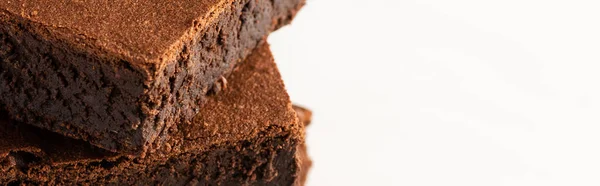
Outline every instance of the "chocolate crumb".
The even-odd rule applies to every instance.
[[[209,90],[209,95],[216,95],[220,93],[222,91],[227,88],[227,84],[228,84],[227,80],[224,76],[220,76],[222,77],[218,79],[213,86],[211,90]]]

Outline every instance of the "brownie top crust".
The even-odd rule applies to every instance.
[[[202,31],[204,26],[217,18],[234,0],[179,0],[175,1],[153,0],[146,0],[142,1],[136,0],[68,0],[64,1],[46,0],[5,0],[0,2],[0,19],[20,19],[33,22],[49,33],[46,37],[63,40],[88,50],[111,57],[118,57],[136,64],[145,64],[160,63],[176,57],[175,51],[179,50],[181,43],[186,40],[192,39],[192,35],[197,32]]]
[[[303,139],[303,127],[296,116],[268,46],[264,44],[251,54],[249,58],[238,66],[228,80],[228,88],[211,99],[193,122],[187,125],[176,125],[169,130],[170,136],[161,140],[169,141],[161,148],[161,152],[153,153],[145,158],[150,159],[159,159],[187,152],[208,150],[211,146],[219,145],[261,137],[271,137],[289,134],[295,135],[299,139]],[[79,163],[119,159],[122,155],[94,147],[83,141],[69,138],[28,125],[9,120],[4,112],[0,112],[0,162],[12,153],[23,152],[34,155],[32,159],[52,164]],[[269,131],[268,135],[263,133]]]
[[[182,124],[174,126],[169,130],[170,135],[165,135],[165,138],[157,140],[158,144],[171,144],[172,149],[161,149],[159,152],[179,150],[187,151],[194,150],[199,147],[207,147],[212,144],[217,144],[240,139],[248,139],[268,129],[294,127],[302,127],[299,123],[284,85],[268,45],[264,43],[257,47],[248,58],[234,69],[223,85],[227,87],[215,96],[210,97],[204,108],[196,116],[190,124]]]

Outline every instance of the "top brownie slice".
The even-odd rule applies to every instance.
[[[261,41],[271,31],[288,23],[303,4],[305,0],[226,0],[136,1],[130,0],[108,1],[104,0],[90,1],[9,0],[0,2],[0,96],[0,106],[8,111],[12,118],[71,137],[85,140],[96,146],[115,152],[143,155],[155,145],[155,140],[165,134],[172,124],[189,122],[206,100],[206,95],[220,91],[226,84],[225,76],[229,73],[235,64],[243,60]]]

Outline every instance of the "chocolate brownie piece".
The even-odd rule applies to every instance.
[[[87,142],[66,137],[41,129],[9,120],[4,117],[0,120],[0,168],[3,172],[0,176],[0,183],[35,185],[69,185],[73,184],[124,185],[293,185],[301,183],[300,176],[302,158],[298,151],[299,145],[303,144],[304,128],[300,123],[294,111],[267,46],[263,44],[247,60],[236,68],[229,79],[228,88],[209,100],[191,125],[175,125],[164,140],[170,142],[161,153],[153,153],[143,158],[120,155],[89,145]]]
[[[206,101],[207,94],[218,92],[226,76],[236,64],[241,61],[273,30],[290,22],[305,0],[221,0],[135,1],[131,0],[113,1],[61,1],[39,0],[10,0],[0,2],[0,96],[0,106],[14,119],[78,139],[82,139],[107,150],[135,155],[141,155],[154,150],[151,145],[176,123],[189,123]]]

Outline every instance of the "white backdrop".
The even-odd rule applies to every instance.
[[[354,185],[465,186],[524,185],[600,185],[600,40],[600,2],[593,0],[502,0],[310,0],[293,24],[272,35],[269,40],[292,99],[297,103],[309,107],[315,112],[314,121],[308,132],[309,151],[314,161],[308,186]]]

